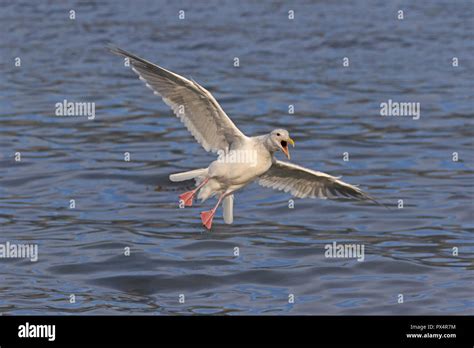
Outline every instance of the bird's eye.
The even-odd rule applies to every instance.
[[[280,133],[277,133],[277,136],[280,136]]]

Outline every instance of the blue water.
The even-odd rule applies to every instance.
[[[2,37],[0,41],[0,243],[38,243],[39,260],[0,259],[0,312],[6,314],[469,314],[474,314],[474,244],[473,81],[474,19],[472,1],[254,2],[246,1],[140,1],[28,1],[1,2]],[[234,224],[225,226],[219,213],[210,232],[202,228],[198,212],[211,208],[213,201],[179,210],[176,197],[193,183],[171,184],[168,174],[205,166],[215,158],[203,150],[180,124],[166,105],[141,83],[120,58],[107,52],[106,44],[112,43],[192,79],[210,90],[239,128],[248,135],[263,134],[279,127],[288,129],[296,142],[291,161],[334,175],[360,187],[391,208],[346,200],[295,200],[295,209],[288,209],[289,195],[253,185],[236,194]],[[55,104],[64,100],[96,103],[96,118],[55,116]],[[380,116],[380,103],[389,101],[420,102],[421,118]],[[365,246],[365,260],[325,258],[326,243],[356,243]],[[288,10],[295,10],[295,20],[288,20]],[[342,67],[343,57],[349,57],[350,67]],[[396,19],[399,9],[404,10],[404,20]],[[185,20],[178,19],[178,11],[185,10]],[[124,161],[124,152],[131,153],[131,162]],[[21,152],[21,162],[14,161],[15,152]],[[69,19],[69,10],[75,10],[76,20]],[[459,66],[452,67],[453,56],[459,59]],[[21,58],[21,67],[14,66],[16,56]],[[288,114],[288,105],[294,105],[295,114]],[[76,209],[69,209],[70,200],[75,199]],[[397,207],[399,198],[405,202],[402,210]],[[349,161],[343,161],[343,152],[349,152]],[[241,67],[232,66],[237,56]],[[454,151],[460,160],[452,161]],[[77,302],[68,301],[73,293]],[[132,254],[123,255],[128,246]]]

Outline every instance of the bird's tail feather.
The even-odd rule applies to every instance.
[[[174,182],[178,182],[192,179],[196,179],[200,177],[205,176],[207,173],[207,168],[203,168],[201,169],[197,169],[185,172],[172,174],[169,177],[170,180]]]
[[[234,195],[230,195],[223,199],[223,217],[226,224],[232,224],[233,222],[233,209]]]

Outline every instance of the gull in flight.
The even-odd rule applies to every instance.
[[[222,201],[224,221],[230,225],[233,221],[234,192],[255,181],[262,186],[288,192],[299,198],[323,198],[345,197],[374,200],[357,187],[344,182],[330,175],[276,159],[275,152],[281,151],[290,159],[289,145],[295,146],[288,131],[283,129],[276,129],[265,135],[248,137],[239,130],[218,103],[211,93],[194,81],[185,78],[117,47],[110,47],[111,52],[129,59],[131,68],[148,87],[166,103],[204,149],[219,154],[218,159],[212,162],[208,167],[170,175],[170,181],[177,182],[193,179],[197,182],[195,189],[180,195],[180,202],[186,206],[191,206],[195,197],[203,201],[214,196],[218,197],[217,203],[212,210],[201,212],[201,219],[204,226],[210,230],[218,207]]]

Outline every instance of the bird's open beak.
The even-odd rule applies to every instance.
[[[285,145],[287,146],[282,146],[282,152],[286,155],[289,160],[290,160],[290,155],[288,147],[288,144]],[[294,139],[288,138],[287,143],[290,143],[293,147],[295,146],[295,142],[292,140]]]

